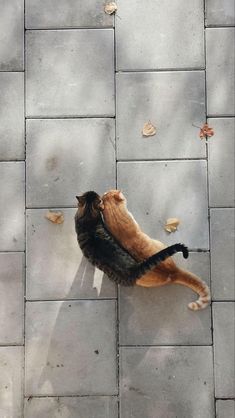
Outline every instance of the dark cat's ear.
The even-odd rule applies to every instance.
[[[124,195],[123,194],[120,190],[116,190],[118,191],[114,194],[115,199],[118,201],[124,201],[125,199]]]
[[[76,198],[78,202],[79,205],[82,206],[85,204],[85,200],[84,196],[76,196]]]

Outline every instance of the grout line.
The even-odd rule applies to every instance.
[[[79,30],[77,31],[90,30],[99,30],[97,31],[104,30],[111,30],[114,28],[113,25],[106,25],[108,26],[100,27],[96,27],[82,26],[62,27],[61,28],[55,27],[36,28],[25,28],[26,32],[35,31],[33,32],[39,31],[41,32],[46,31],[44,32],[51,31],[57,31],[55,32],[64,31],[74,31]]]
[[[3,347],[24,347],[24,344],[16,343],[0,343],[0,348]]]
[[[235,26],[233,25],[221,25],[217,24],[219,25],[209,25],[205,26],[205,29],[224,29],[231,28],[235,28]]]
[[[82,394],[84,395],[78,394],[59,395],[49,394],[44,394],[42,395],[25,395],[25,397],[27,400],[31,400],[33,398],[72,398],[77,397],[81,398],[88,397],[92,398],[105,397],[116,397],[119,395],[115,394],[95,394],[97,395],[89,394]],[[43,416],[41,417],[43,418]]]
[[[115,161],[118,163],[123,163],[142,162],[159,162],[184,161],[206,161],[206,157],[202,157],[194,158],[196,157],[189,158],[185,158],[181,157],[183,158],[173,158],[151,159],[120,159]]]
[[[127,73],[155,73],[170,72],[168,73],[175,72],[196,72],[203,71],[206,69],[203,67],[199,68],[195,68],[191,67],[193,68],[168,68],[150,69],[126,69],[116,70],[117,75],[118,74]]]
[[[212,365],[213,387],[213,394],[214,414],[216,414],[216,409],[215,386],[215,369],[214,346],[214,339],[213,316],[213,312],[212,307],[213,303],[212,300],[209,308],[211,315],[211,328],[212,350]],[[204,44],[205,66],[205,101],[206,119],[206,123],[208,122],[208,118],[207,97],[207,55],[206,32],[206,15],[207,11],[206,9],[207,3],[206,5],[206,0],[204,0]],[[211,250],[211,240],[210,217],[210,209],[209,174],[209,145],[207,141],[206,143],[207,168],[207,192],[208,214],[208,223],[209,243],[209,247]],[[212,289],[211,266],[211,252],[209,258],[210,272],[209,270],[210,276],[209,280],[210,286],[210,290],[212,294]]]
[[[45,302],[63,302],[67,303],[81,301],[83,302],[90,301],[100,302],[105,301],[116,301],[117,299],[117,297],[112,297],[114,298],[109,297],[111,298],[101,298],[97,299],[93,298],[72,298],[65,299],[67,298],[59,299],[60,298],[56,299],[25,299],[26,303],[30,303]]]
[[[120,345],[121,348],[150,348],[167,347],[165,348],[172,347],[182,347],[186,348],[191,347],[210,347],[213,345],[211,344],[187,344],[189,345],[183,344],[152,344],[140,345],[142,344],[136,345],[138,344],[134,345]]]
[[[105,115],[72,115],[46,116],[26,116],[26,120],[52,120],[77,119],[113,119],[116,117],[113,115],[107,115],[103,114]]]
[[[234,115],[224,115],[226,114],[222,115],[224,114],[219,115],[207,114],[207,118],[214,119],[220,119],[231,118],[231,119],[235,118],[235,112]]]

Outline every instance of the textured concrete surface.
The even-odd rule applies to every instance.
[[[1,302],[0,309],[0,344],[23,344],[24,303],[24,253],[0,253],[0,298]]]
[[[206,49],[207,69],[206,73],[207,79],[207,100],[208,114],[211,116],[234,116],[235,112],[234,91],[235,84],[234,83],[234,63],[235,61],[234,48],[235,28],[210,28],[206,30]]]
[[[30,398],[25,400],[25,418],[63,418],[83,418],[87,417],[104,418],[118,418],[118,411],[117,398],[105,396],[106,397],[75,397],[49,398],[51,397],[43,398]]]
[[[234,300],[234,278],[235,250],[234,217],[234,209],[230,208],[224,209],[211,209],[210,213],[211,213],[210,223],[211,227],[211,277],[213,298],[216,300]]]
[[[52,28],[88,28],[86,27],[92,28],[113,27],[113,17],[105,13],[104,12],[104,0],[86,0],[86,2],[79,2],[76,0],[63,1],[65,0],[26,0],[26,26],[28,29],[45,28],[45,29]]]
[[[1,93],[0,100],[0,160],[23,160],[25,156],[24,120],[24,82],[23,73],[4,72],[0,72],[0,89]]]
[[[235,189],[234,178],[235,175],[234,170],[234,158],[235,148],[234,144],[235,128],[235,118],[217,118],[219,119],[211,118],[209,120],[209,125],[214,127],[215,135],[209,143],[208,152],[209,150],[208,158],[209,180],[209,190],[210,206],[214,207],[218,206],[225,207],[234,206]]]
[[[85,116],[89,115],[100,116],[114,116],[114,81],[113,72],[114,68],[113,43],[113,30],[76,30],[28,31],[26,39],[26,69],[27,79],[26,102],[26,112],[28,116]]]
[[[24,0],[10,0],[12,1],[1,0],[0,5],[1,10],[0,19],[0,71],[22,71],[24,68]]]
[[[83,256],[77,242],[76,236],[74,232],[74,215],[77,209],[60,209],[64,217],[64,224],[55,225],[47,219],[45,217],[49,209],[28,209],[27,214],[27,291],[26,289],[27,299],[41,300],[52,299],[83,299],[112,298],[116,298],[116,287],[101,271],[101,278],[104,276],[99,297],[96,289],[93,287],[95,276],[100,271],[94,268]]]
[[[214,341],[215,373],[215,393],[217,398],[235,398],[235,366],[234,364],[235,350],[234,346],[235,342],[235,302],[222,302],[220,303],[214,303],[213,306]]]
[[[214,403],[212,402],[213,384],[213,378],[211,370],[212,362],[212,352],[211,347],[171,347],[131,348],[121,348],[121,384],[120,388],[121,394],[121,418],[129,418],[131,415],[136,418],[140,418],[146,415],[151,418],[159,417],[160,418],[178,416],[181,418],[189,418],[187,417],[200,418],[206,416],[213,417],[214,409]]]
[[[70,301],[68,302],[29,302],[26,307],[26,395],[94,395],[113,395],[117,394],[116,377],[116,352],[115,329],[116,325],[115,310],[115,301]]]
[[[114,123],[112,119],[98,119],[45,120],[28,120],[27,125],[27,155],[26,159],[27,189],[27,203],[28,207],[34,207],[77,206],[77,201],[75,196],[80,194],[87,190],[95,190],[100,193],[107,189],[115,187],[115,144]],[[105,166],[105,170],[100,169]]]
[[[235,400],[217,400],[216,405],[216,417],[219,418],[226,418],[230,417],[231,418],[235,418]]]
[[[117,153],[119,160],[150,159],[200,158],[206,156],[205,143],[198,140],[198,126],[203,125],[205,118],[205,76],[203,71],[181,72],[172,72],[146,73],[119,73],[117,77]],[[157,135],[143,139],[142,133],[143,125],[150,120],[157,129]],[[171,116],[167,121],[165,118],[166,107]],[[195,138],[189,142],[189,137]]]
[[[117,15],[110,16],[104,12],[105,0],[0,0],[0,359],[0,418],[177,418],[233,418],[234,390],[234,189],[234,2],[230,0],[192,0],[188,2],[151,0],[117,0]],[[181,253],[176,258],[178,263],[203,278],[212,289],[212,306],[200,312],[191,312],[186,305],[198,297],[189,289],[178,285],[153,289],[118,288],[86,261],[77,245],[73,219],[77,203],[74,197],[90,189],[102,193],[115,186],[121,188],[128,199],[128,207],[147,234],[167,244],[183,242],[191,249],[189,259],[183,261]],[[64,215],[64,223],[57,226],[44,217],[49,210],[61,210]],[[164,231],[164,223],[168,217],[179,217],[180,223],[177,232],[170,234]],[[200,129],[206,121],[215,131],[214,137],[199,139]],[[142,137],[143,124],[150,120],[156,128],[156,136]]]
[[[23,351],[23,347],[11,347],[0,347],[0,411],[1,417],[21,418],[22,414],[22,410],[23,404],[22,405],[23,382],[23,366],[24,362]]]
[[[172,244],[176,242],[183,242],[192,249],[208,249],[208,235],[207,196],[207,184],[206,161],[183,161],[180,163],[176,161],[158,161],[156,162],[132,162],[118,163],[118,187],[122,189],[128,201],[128,208],[133,214],[137,221],[152,238],[156,238],[168,244]],[[167,219],[174,217],[178,217],[181,221],[178,231],[171,235],[165,231],[163,227]]]

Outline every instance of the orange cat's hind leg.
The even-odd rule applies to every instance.
[[[155,273],[148,273],[146,274],[136,281],[136,285],[144,287],[157,287],[166,285],[172,283],[170,275],[162,273],[158,272],[160,273],[153,272]]]

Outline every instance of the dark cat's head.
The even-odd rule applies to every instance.
[[[80,196],[76,196],[76,197],[78,201],[78,209],[77,216],[82,217],[86,216],[90,218],[96,218],[100,217],[100,213],[104,208],[103,203],[101,198],[96,192],[92,191],[89,191]]]

